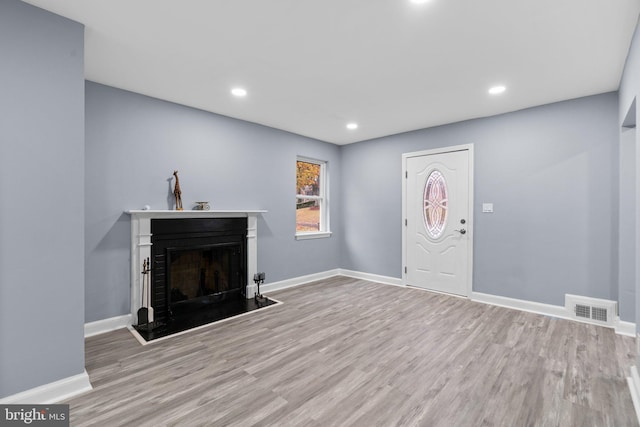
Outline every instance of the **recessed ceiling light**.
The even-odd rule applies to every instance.
[[[416,4],[420,4],[428,2],[430,0],[410,0],[412,3]]]
[[[358,124],[356,123],[349,123],[346,125],[347,129],[352,130],[354,130],[358,128]]]
[[[231,91],[232,94],[237,97],[243,97],[247,95],[247,91],[245,89],[241,88],[233,88]]]
[[[505,92],[506,88],[505,86],[499,85],[500,86],[496,86],[492,87],[488,90],[489,94],[496,95]]]

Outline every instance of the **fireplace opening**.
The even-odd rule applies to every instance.
[[[167,248],[167,293],[169,305],[169,316],[173,317],[187,314],[199,309],[208,304],[217,303],[229,298],[239,298],[241,293],[240,285],[242,281],[239,276],[243,273],[241,245],[236,244],[220,244],[191,248]]]

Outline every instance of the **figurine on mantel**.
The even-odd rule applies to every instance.
[[[178,175],[178,171],[174,170],[173,174],[175,177],[175,183],[174,192],[176,208],[177,211],[182,211],[183,209],[181,197],[181,192]]]

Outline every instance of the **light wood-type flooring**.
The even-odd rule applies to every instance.
[[[634,358],[634,339],[617,335],[610,329],[492,306],[450,296],[343,277],[338,277],[268,294],[285,303],[142,347],[126,329],[86,339],[86,365],[94,390],[70,400],[71,426],[403,426],[637,426],[637,422],[626,380]]]

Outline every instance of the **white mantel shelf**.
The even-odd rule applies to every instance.
[[[207,217],[240,216],[256,215],[258,214],[267,213],[267,210],[185,210],[181,211],[171,210],[129,210],[124,212],[133,216],[143,216],[153,218],[171,218],[188,217],[192,218]]]
[[[249,299],[253,296],[255,285],[251,284],[254,275],[257,271],[257,220],[259,215],[268,212],[264,210],[185,210],[181,211],[171,210],[129,210],[124,212],[131,215],[131,313],[133,317],[133,324],[137,323],[137,310],[142,306],[142,281],[141,268],[143,260],[151,257],[152,236],[151,231],[151,220],[158,219],[203,218],[230,218],[247,217],[247,286],[245,294]]]

